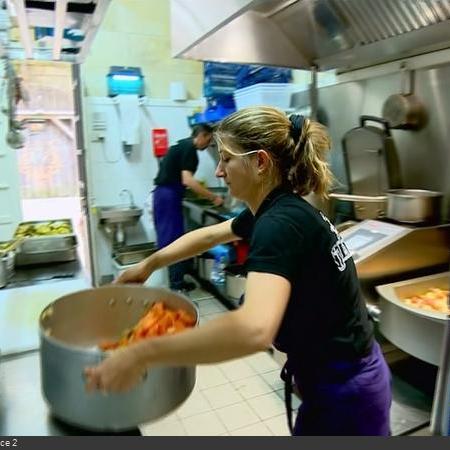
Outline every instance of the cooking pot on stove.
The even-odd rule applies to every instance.
[[[415,224],[424,223],[434,223],[439,221],[443,194],[440,192],[418,189],[393,189],[387,191],[386,195],[378,196],[371,196],[348,194],[333,193],[329,194],[330,198],[346,201],[364,203],[379,203],[383,202],[387,203],[386,213],[381,209],[378,215],[372,218],[376,219],[385,217],[398,222]]]
[[[139,424],[157,419],[169,413],[177,407],[190,395],[195,383],[195,367],[164,367],[150,370],[142,381],[129,392],[106,395],[96,392],[87,394],[85,387],[84,370],[86,366],[96,365],[108,355],[96,347],[101,341],[118,339],[126,329],[132,328],[154,302],[161,301],[169,307],[185,309],[198,320],[198,312],[195,306],[187,297],[167,290],[134,285],[118,285],[80,291],[59,298],[44,309],[40,316],[40,355],[42,388],[44,396],[54,416],[72,425],[97,431],[121,431],[134,428]]]

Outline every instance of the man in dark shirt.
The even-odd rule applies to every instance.
[[[202,184],[193,177],[199,163],[197,150],[205,150],[210,144],[212,137],[212,129],[209,125],[203,124],[194,126],[191,137],[181,140],[171,147],[161,163],[160,169],[154,181],[156,187],[153,194],[153,214],[158,246],[162,248],[168,245],[184,234],[184,223],[182,211],[182,200],[185,188],[188,187],[198,195],[211,201],[215,205],[220,206],[224,200],[201,185]],[[187,268],[187,262],[170,265],[169,273],[170,288],[176,290],[188,290],[195,286],[185,282],[184,278]]]

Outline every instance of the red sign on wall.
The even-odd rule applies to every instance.
[[[152,129],[152,136],[153,152],[156,157],[162,157],[166,154],[169,147],[168,142],[168,134],[167,129]]]

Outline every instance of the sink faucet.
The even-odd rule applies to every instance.
[[[126,189],[122,189],[119,194],[119,197],[122,199],[125,193],[128,197],[128,199],[130,207],[134,207],[135,206],[133,196],[130,190]]]

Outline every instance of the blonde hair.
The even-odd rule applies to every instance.
[[[232,153],[229,146],[238,153],[247,153],[261,149],[268,152],[278,173],[272,175],[280,178],[281,183],[300,195],[306,195],[313,192],[322,197],[326,197],[333,178],[327,161],[327,157],[331,143],[325,127],[317,122],[308,119],[304,120],[299,139],[295,142],[293,136],[293,125],[284,112],[272,107],[261,106],[243,109],[229,116],[220,122],[215,131],[215,137],[219,146]]]

